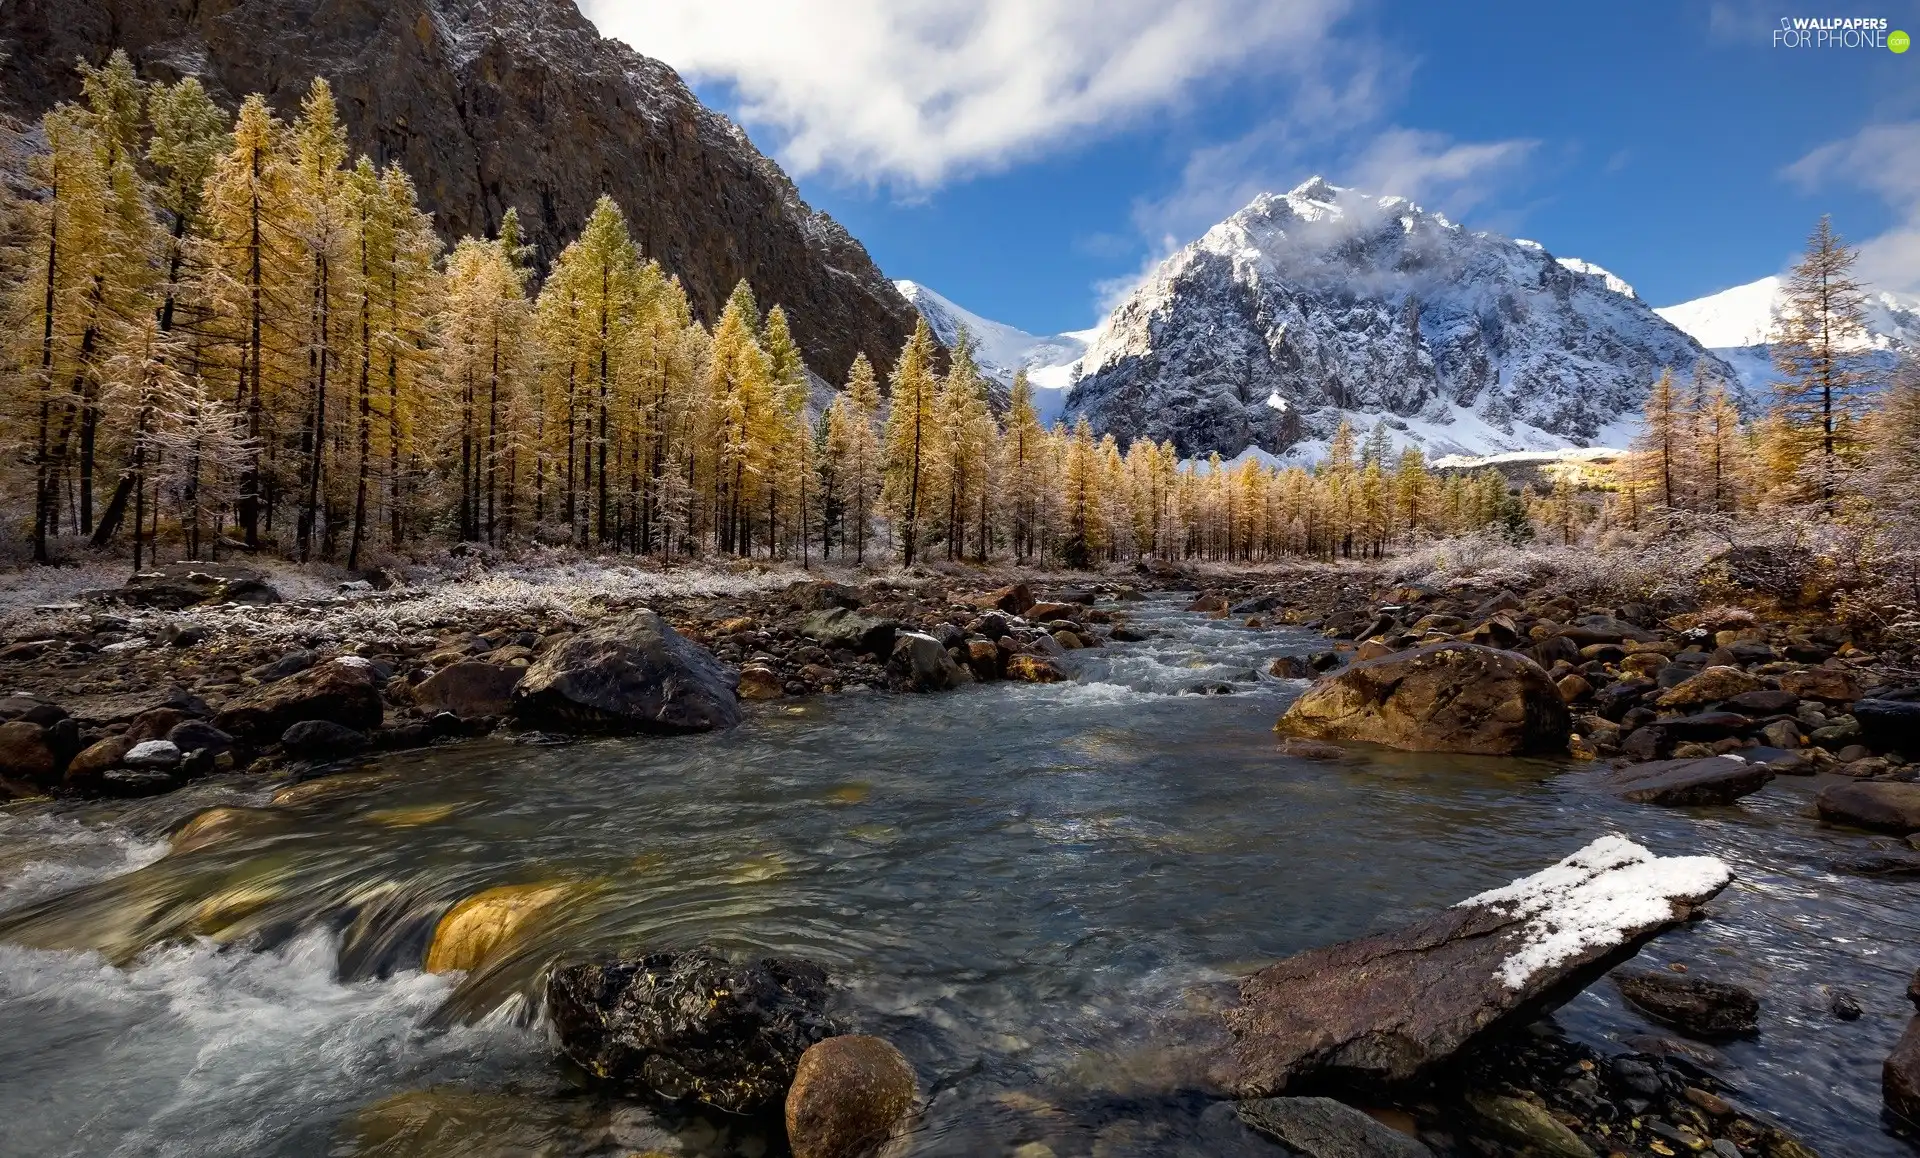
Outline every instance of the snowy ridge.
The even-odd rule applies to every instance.
[[[1631,436],[1649,384],[1666,367],[1685,374],[1699,361],[1729,378],[1733,371],[1637,298],[1625,281],[1586,261],[1557,258],[1539,244],[1472,232],[1401,197],[1368,195],[1315,178],[1286,194],[1264,194],[1166,261],[1114,311],[1089,345],[1067,406],[1125,441],[1142,436],[1173,441],[1185,456],[1237,455],[1251,445],[1285,459],[1315,456],[1343,418],[1362,431],[1384,421],[1397,444],[1418,444],[1434,455],[1539,451],[1622,442]]]
[[[895,280],[894,285],[928,323],[930,330],[942,344],[952,348],[963,328],[974,343],[974,357],[982,372],[1001,386],[1010,388],[1016,370],[1025,368],[1035,392],[1035,403],[1043,422],[1050,423],[1062,414],[1066,393],[1077,376],[1078,363],[1096,330],[1037,336],[971,312],[925,286],[909,280]]]
[[[1763,405],[1765,393],[1777,376],[1772,360],[1771,344],[1780,334],[1777,316],[1782,305],[1783,278],[1770,276],[1691,301],[1656,309],[1656,313],[1696,339],[1733,368],[1736,380],[1750,405]],[[1882,291],[1868,298],[1865,335],[1846,343],[1879,365],[1889,365],[1898,353],[1920,351],[1920,300]]]

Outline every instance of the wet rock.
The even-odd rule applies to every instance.
[[[1884,1103],[1888,1109],[1911,1125],[1920,1126],[1920,1016],[1911,1019],[1894,1049],[1883,1065],[1882,1079]]]
[[[658,952],[606,962],[555,967],[546,984],[546,1003],[564,1053],[593,1076],[669,1101],[692,1099],[732,1113],[751,1113],[781,1106],[806,1049],[836,1033],[826,1009],[829,994],[826,970],[811,962],[779,958],[735,964],[708,947],[679,952]]]
[[[1293,703],[1276,728],[1281,732],[1313,739],[1372,742],[1403,749],[1503,755],[1565,751],[1571,726],[1569,712],[1557,689],[1539,667],[1518,654],[1469,644],[1445,643],[1354,664],[1314,685]]]
[[[527,671],[514,693],[513,715],[530,725],[628,732],[688,732],[730,727],[740,721],[741,713],[735,692],[738,676],[704,649],[681,636],[652,611],[640,611],[620,621],[575,634],[546,652]]]
[[[465,660],[450,665],[436,672],[411,690],[414,704],[429,715],[444,711],[464,719],[506,716],[512,709],[513,693],[529,669],[475,660]]]
[[[1269,674],[1282,679],[1313,679],[1317,674],[1306,657],[1295,656],[1281,656],[1272,660],[1268,667]]]
[[[1113,627],[1109,635],[1110,639],[1114,642],[1127,643],[1144,642],[1152,638],[1151,633],[1124,623]]]
[[[119,766],[134,742],[123,736],[108,736],[85,748],[71,760],[64,774],[63,785],[70,791],[81,794],[90,794],[98,790],[100,776],[108,770]]]
[[[1762,728],[1759,733],[1769,746],[1786,750],[1797,749],[1801,744],[1801,736],[1799,726],[1794,720],[1776,720]]]
[[[793,1158],[868,1158],[900,1132],[909,1120],[918,1095],[915,1071],[897,1048],[881,1038],[863,1035],[842,1035],[826,1039],[808,1048],[801,1057],[785,1101],[785,1123]]]
[[[1816,798],[1816,807],[1821,818],[1828,821],[1901,834],[1920,831],[1920,783],[1866,781],[1831,784],[1821,790]]]
[[[1613,975],[1620,992],[1633,1006],[1654,1019],[1691,1035],[1709,1037],[1749,1033],[1758,1028],[1759,1001],[1751,992],[1739,986],[1685,975],[1653,971],[1622,971]]]
[[[1742,735],[1752,727],[1752,719],[1737,713],[1721,711],[1710,711],[1659,720],[1658,725],[1668,738],[1677,742],[1707,742]]]
[[[1901,701],[1882,699],[1861,699],[1852,704],[1852,713],[1864,741],[1879,751],[1897,751],[1910,758],[1920,758],[1920,701]]]
[[[1031,683],[1054,683],[1066,681],[1070,678],[1067,672],[1050,657],[1018,653],[1007,657],[1005,673],[1007,679]]]
[[[27,787],[44,790],[59,782],[67,762],[61,759],[48,729],[39,724],[17,719],[0,725],[0,779]]]
[[[551,883],[498,886],[469,896],[456,903],[437,924],[423,965],[428,973],[475,969],[519,934],[540,915],[576,891],[577,885]]]
[[[1591,695],[1593,688],[1589,681],[1577,674],[1569,674],[1556,681],[1556,687],[1564,701],[1571,704]]]
[[[1034,623],[1050,623],[1055,621],[1076,622],[1084,613],[1084,608],[1076,604],[1049,601],[1034,603],[1023,616]]]
[[[1817,667],[1805,670],[1782,673],[1779,677],[1781,691],[1801,698],[1837,703],[1850,703],[1861,698],[1861,687],[1851,672],[1839,668]]]
[[[263,684],[278,681],[312,668],[319,658],[311,650],[295,650],[273,661],[248,670],[246,676]]]
[[[121,761],[125,767],[143,769],[173,769],[181,763],[182,754],[178,746],[167,740],[146,740],[135,744],[127,750]]]
[[[899,625],[893,621],[860,614],[844,608],[836,608],[808,614],[799,626],[799,634],[828,648],[843,647],[858,653],[882,657],[890,655]]]
[[[1575,996],[1584,986],[1630,957],[1650,938],[1685,919],[1732,878],[1724,864],[1710,857],[1658,858],[1624,838],[1609,835],[1540,873],[1478,896],[1415,925],[1295,955],[1246,978],[1239,985],[1238,1000],[1221,1015],[1232,1041],[1213,1062],[1214,1077],[1235,1097],[1267,1097],[1300,1082],[1370,1085],[1404,1081],[1488,1035],[1531,1021]],[[1583,930],[1578,938],[1555,935],[1568,927]]]
[[[325,720],[306,720],[291,725],[280,736],[280,743],[289,756],[298,759],[331,759],[359,754],[367,750],[370,742],[365,732]]]
[[[1229,611],[1230,601],[1226,596],[1218,594],[1202,594],[1186,606],[1186,611],[1208,613]]]
[[[1837,872],[1869,877],[1908,878],[1920,877],[1920,851],[1904,850],[1856,854],[1837,858],[1829,862],[1829,868]]]
[[[277,818],[272,810],[222,806],[208,809],[196,814],[171,835],[169,850],[171,854],[183,854],[224,842],[244,833],[275,823]]]
[[[1051,633],[1053,639],[1064,649],[1070,651],[1083,649],[1086,645],[1078,634],[1071,630],[1060,628]]]
[[[361,731],[379,727],[384,713],[373,664],[360,657],[342,656],[296,674],[264,688],[222,710],[213,720],[216,727],[244,742],[260,744],[279,738],[291,725],[308,720],[323,720]]]
[[[1240,1121],[1256,1132],[1307,1158],[1432,1158],[1432,1153],[1424,1144],[1385,1125],[1361,1111],[1326,1097],[1262,1098],[1238,1103],[1235,1109]]]
[[[776,671],[762,664],[747,664],[740,669],[737,693],[741,700],[768,700],[781,698],[785,694],[784,682]]]
[[[1759,679],[1733,666],[1710,666],[1671,688],[1657,699],[1659,706],[1667,708],[1695,707],[1726,700],[1745,693],[1761,690],[1764,686]]]
[[[399,1092],[360,1109],[342,1126],[339,1146],[313,1151],[348,1158],[570,1158],[583,1152],[575,1140],[588,1136],[595,1125],[588,1117],[588,1108],[577,1100],[447,1086]],[[662,1146],[622,1148],[619,1153],[671,1154]],[[659,1130],[635,1133],[636,1140],[672,1142]]]
[[[1001,672],[1002,652],[996,644],[982,639],[968,641],[966,648],[969,665],[978,679],[987,680],[998,678]]]
[[[1322,761],[1336,761],[1345,759],[1348,754],[1346,749],[1334,744],[1294,737],[1284,737],[1276,742],[1275,751],[1279,754],[1298,758]]]
[[[977,606],[990,607],[1010,614],[1024,616],[1036,601],[1030,587],[1024,583],[1017,583],[985,594],[975,601]]]
[[[199,720],[186,720],[176,725],[168,731],[165,738],[174,743],[185,753],[206,751],[217,754],[233,750],[234,738],[211,723]]]
[[[1726,804],[1759,790],[1774,778],[1771,770],[1736,757],[1717,756],[1701,759],[1656,761],[1631,767],[1612,778],[1607,785],[1615,794],[1634,802],[1673,806]]]
[[[1838,1020],[1849,1022],[1857,1021],[1863,1016],[1864,1011],[1857,997],[1847,990],[1835,990],[1829,1001],[1829,1012]]]
[[[1544,1109],[1525,1099],[1476,1092],[1468,1096],[1468,1104],[1483,1123],[1504,1140],[1539,1158],[1594,1158],[1594,1152],[1568,1128]]]
[[[917,632],[903,632],[895,639],[891,664],[918,691],[946,690],[965,682],[964,670],[954,661],[946,648],[933,636]]]

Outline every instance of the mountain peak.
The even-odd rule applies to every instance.
[[[1286,198],[1332,204],[1343,190],[1328,183],[1323,176],[1315,174],[1286,194]]]

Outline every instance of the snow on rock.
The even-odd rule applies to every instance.
[[[1651,926],[1673,919],[1676,907],[1684,909],[1725,887],[1732,879],[1731,869],[1718,858],[1702,856],[1662,858],[1618,834],[1602,837],[1545,870],[1462,901],[1456,908],[1486,907],[1527,919],[1522,946],[1502,961],[1496,975],[1509,989],[1520,989],[1539,973],[1591,952],[1619,947]]]
[[[1285,194],[1264,194],[1170,258],[1111,313],[1083,356],[1067,408],[1121,438],[1171,439],[1185,456],[1234,455],[1251,445],[1276,454],[1322,445],[1344,417],[1362,430],[1384,420],[1398,445],[1420,445],[1435,454],[1477,454],[1597,445],[1638,413],[1650,384],[1665,367],[1684,373],[1701,361],[1730,376],[1698,343],[1649,309],[1623,280],[1585,261],[1557,258],[1541,245],[1470,231],[1401,197],[1369,195],[1314,179]]]
[[[1298,1085],[1376,1085],[1410,1080],[1485,1038],[1529,1024],[1570,999],[1662,932],[1681,923],[1732,879],[1726,864],[1711,857],[1657,857],[1617,834],[1600,838],[1555,865],[1405,926],[1295,954],[1239,980],[1236,999],[1220,1009],[1225,1038],[1215,1038],[1206,1066],[1230,1097],[1272,1097]]]

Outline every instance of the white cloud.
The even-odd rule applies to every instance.
[[[813,0],[584,0],[581,8],[603,31],[695,78],[729,83],[738,97],[738,116],[752,128],[773,132],[775,154],[796,173],[830,172],[862,181],[929,188],[957,175],[997,169],[1070,139],[1111,130],[1182,102],[1195,88],[1248,75],[1310,74],[1347,0]]]
[[[1881,289],[1901,293],[1920,293],[1920,121],[1869,125],[1852,136],[1820,146],[1784,170],[1786,175],[1808,189],[1817,189],[1837,180],[1879,195],[1895,213],[1899,221],[1885,232],[1860,242],[1859,277]]]

